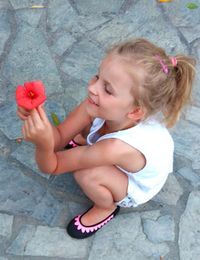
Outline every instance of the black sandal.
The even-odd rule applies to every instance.
[[[74,148],[78,146],[82,146],[82,145],[76,142],[72,139],[72,140],[63,148],[67,150],[70,149]]]
[[[95,233],[100,229],[112,219],[116,216],[120,209],[120,208],[118,205],[117,208],[107,217],[103,220],[99,222],[96,224],[90,226],[86,226],[81,223],[81,219],[83,215],[87,213],[91,208],[90,208],[85,212],[81,215],[79,215],[73,218],[68,225],[66,231],[67,229],[67,232],[71,237],[79,239],[83,239],[91,236]]]

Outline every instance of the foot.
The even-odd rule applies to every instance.
[[[94,205],[92,208],[83,215],[82,215],[81,219],[81,223],[86,226],[90,226],[102,221],[103,220],[113,212],[116,208],[116,206],[115,206],[110,209],[106,209],[100,208]]]
[[[103,220],[102,218],[106,215],[106,211],[98,209],[95,207],[91,208],[83,214],[77,216],[71,220],[67,227],[67,231],[70,236],[74,238],[81,239],[86,238],[92,235],[96,232],[112,219],[116,216],[115,215],[119,212],[120,207],[118,205],[113,211],[109,210],[109,212]],[[88,223],[90,225],[83,224],[82,221],[82,217],[84,221],[84,223]],[[92,223],[91,222],[89,223],[92,220],[94,222],[95,220],[99,222]],[[100,216],[96,215],[99,211]],[[102,219],[100,221],[97,219]]]

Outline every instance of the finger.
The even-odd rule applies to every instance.
[[[24,125],[22,127],[22,135],[24,140],[26,140],[26,133]]]
[[[44,109],[42,106],[43,105],[39,105],[37,109],[41,119],[44,121],[42,122],[49,122],[48,118]]]
[[[17,110],[16,113],[18,117],[22,120],[26,120],[28,116],[24,116],[26,115],[20,114],[22,113]]]
[[[30,115],[33,123],[33,125],[37,125],[41,123],[42,119],[40,116],[40,115],[36,109],[34,109],[32,110]]]
[[[26,124],[29,129],[33,129],[35,124],[33,119],[31,115],[27,117]]]
[[[17,110],[23,114],[24,115],[29,115],[30,114],[30,110],[28,110],[22,107],[18,106],[17,109]]]
[[[22,133],[24,140],[27,140],[28,133],[28,129],[27,122],[26,120],[22,128]]]

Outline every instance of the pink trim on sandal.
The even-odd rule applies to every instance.
[[[82,233],[88,232],[86,233],[92,232],[97,230],[110,221],[114,216],[113,214],[106,219],[100,223],[97,224],[92,226],[84,226],[81,222],[81,215],[79,215],[75,218],[75,222],[74,225],[76,225],[78,230],[81,230]]]
[[[76,143],[75,142],[73,139],[69,142],[69,146],[70,144],[73,148],[79,146],[81,146]]]

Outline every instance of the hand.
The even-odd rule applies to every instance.
[[[22,107],[18,106],[17,108],[17,112],[16,112],[18,117],[22,120],[26,120],[30,114],[31,110],[28,110]]]
[[[54,139],[53,130],[51,124],[48,119],[44,110],[41,105],[36,109],[30,110],[30,114],[24,122],[24,124],[22,130],[23,136],[26,141],[31,142],[36,145],[39,149],[49,150],[54,149]]]

